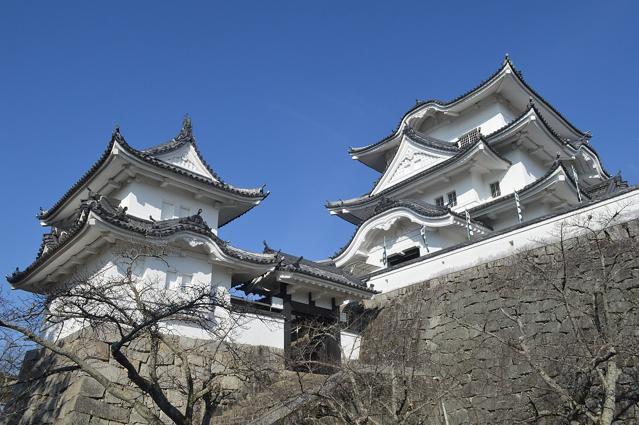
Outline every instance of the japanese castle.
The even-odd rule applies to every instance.
[[[369,281],[377,280],[376,287],[384,291],[407,284],[407,276],[381,282],[373,277],[437,256],[438,252],[485,239],[514,226],[523,227],[626,187],[620,176],[611,176],[604,168],[594,148],[589,144],[590,134],[578,129],[527,84],[507,55],[501,67],[485,81],[470,91],[448,102],[437,100],[420,101],[403,115],[395,131],[374,144],[350,149],[351,157],[382,174],[368,193],[357,198],[328,202],[326,206],[329,212],[357,226],[354,235],[331,260],[335,265]],[[478,259],[474,256],[466,258],[466,267]],[[493,252],[489,250],[476,254],[484,258]],[[426,271],[420,275],[422,280],[432,275]]]
[[[327,210],[356,226],[354,235],[330,260],[312,261],[265,246],[263,252],[250,252],[233,246],[218,235],[221,228],[254,208],[269,195],[262,189],[237,188],[218,177],[199,152],[188,116],[177,136],[165,143],[142,150],[130,146],[117,127],[100,159],[52,206],[38,215],[42,225],[48,227],[34,262],[7,278],[14,288],[40,293],[71,280],[76,273],[101,270],[126,244],[160,244],[171,248],[166,262],[148,262],[139,277],[153,277],[164,290],[178,290],[194,282],[209,282],[235,306],[244,308],[245,331],[235,336],[236,342],[277,347],[289,352],[305,320],[320,318],[335,322],[344,319],[340,307],[348,301],[356,301],[485,261],[509,255],[547,233],[561,219],[625,200],[624,196],[637,196],[618,175],[609,175],[590,142],[590,134],[575,127],[524,81],[521,74],[507,56],[498,70],[479,86],[451,101],[420,101],[403,115],[396,130],[373,145],[349,149],[351,157],[381,173],[370,192],[357,198],[328,202]],[[356,351],[356,336],[343,331],[340,337],[343,350]],[[234,288],[258,293],[258,301],[235,296]],[[197,329],[182,329],[187,336],[200,337]],[[75,329],[57,332],[63,337]]]

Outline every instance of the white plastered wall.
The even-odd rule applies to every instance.
[[[424,132],[429,136],[443,140],[452,142],[465,133],[480,126],[482,134],[487,135],[499,129],[512,121],[515,117],[511,111],[505,106],[493,99],[491,100],[482,102],[481,106],[470,106],[458,117],[451,117],[450,121],[442,123],[432,129],[428,129]]]
[[[114,193],[113,197],[121,200],[120,205],[128,208],[127,213],[136,217],[147,219],[151,216],[156,220],[188,216],[196,214],[198,209],[202,208],[202,217],[216,233],[218,224],[219,209],[202,199],[197,201],[192,194],[188,192],[169,187],[161,188],[157,183],[140,178],[127,184]]]
[[[217,292],[219,298],[230,303],[231,272],[224,267],[213,265],[206,257],[192,253],[181,253],[169,248],[167,253],[161,259],[149,257],[141,259],[137,262],[133,271],[134,277],[140,281],[140,285],[150,285],[157,286],[158,290],[165,290],[178,292],[183,291],[185,287],[210,287]],[[76,277],[92,279],[97,282],[124,278],[126,264],[119,253],[127,250],[127,246],[117,245],[109,245],[80,266],[76,267],[74,277],[69,279],[71,283]],[[76,320],[65,322],[55,326],[45,326],[47,337],[55,340],[65,337],[85,326]],[[186,337],[203,338],[211,335],[203,330],[180,324],[174,324],[170,327],[175,333]],[[229,314],[221,308],[215,310],[215,319],[220,323],[224,323]],[[54,303],[51,308],[56,308]]]

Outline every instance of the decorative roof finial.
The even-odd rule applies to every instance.
[[[509,53],[505,53],[504,59],[503,62],[504,65],[510,63],[511,63]]]
[[[528,107],[530,108],[535,106],[535,102],[532,96],[530,98],[529,96]]]
[[[120,128],[119,124],[116,123],[115,127],[112,133],[112,137],[119,139],[121,139],[122,138],[120,130]]]
[[[300,256],[293,264],[293,265],[295,268],[299,268],[300,266],[300,264],[304,257],[302,256]]]
[[[188,114],[185,114],[179,136],[177,137],[192,138],[192,123],[190,118]]]
[[[266,240],[263,240],[264,250],[263,248],[263,253],[268,253],[273,251]]]

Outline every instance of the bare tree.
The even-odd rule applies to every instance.
[[[238,380],[262,379],[268,365],[250,361],[240,347],[231,343],[230,334],[238,324],[230,312],[230,303],[211,282],[193,282],[176,290],[167,289],[153,278],[141,275],[142,264],[150,260],[165,262],[165,253],[155,248],[139,246],[122,250],[112,265],[97,272],[79,275],[63,286],[54,288],[28,305],[5,304],[0,320],[0,328],[20,336],[41,348],[41,358],[48,355],[56,361],[40,362],[39,367],[22,374],[16,386],[28,392],[29,386],[52,375],[63,373],[80,373],[93,379],[111,396],[151,424],[175,423],[180,425],[209,424],[217,407],[231,394],[224,382],[230,378]],[[184,327],[196,329],[204,335],[201,340],[189,340],[178,336]],[[69,329],[76,332],[68,337]]]
[[[621,224],[615,223],[620,211],[600,217],[589,216],[582,220],[562,223],[558,230],[558,242],[520,254],[511,261],[508,275],[504,277],[516,289],[510,297],[504,298],[503,305],[494,317],[485,317],[485,321],[472,323],[459,316],[453,318],[476,333],[484,335],[515,352],[538,378],[539,385],[531,383],[523,392],[527,401],[526,413],[517,420],[523,423],[553,423],[606,425],[614,423],[629,423],[638,418],[639,388],[639,340],[636,330],[639,323],[639,276],[637,272],[637,253],[639,249],[639,235],[628,232],[628,226],[636,229],[636,222]],[[501,322],[504,326],[490,327],[490,321]]]
[[[377,314],[375,310],[360,309],[350,316],[348,324],[328,324],[311,321],[306,324],[305,337],[296,341],[294,353],[294,366],[298,373],[297,386],[298,393],[308,399],[306,407],[295,412],[289,419],[291,423],[368,425],[391,424],[447,424],[443,398],[458,385],[457,378],[434,363],[419,336],[425,316],[422,311],[399,311],[397,315],[402,316],[401,321],[410,325],[385,328],[389,335],[366,334],[366,324]],[[314,354],[324,352],[326,344],[334,344],[333,340],[342,330],[364,332],[363,344],[355,350],[361,351],[359,360],[348,360],[354,354],[352,348],[341,347],[341,362],[330,361]],[[309,379],[309,374],[317,374],[318,370],[325,374],[323,378]]]

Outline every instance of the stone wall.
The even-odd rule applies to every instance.
[[[390,349],[401,347],[412,354],[405,358],[419,375],[418,384],[408,389],[421,401],[429,405],[406,423],[450,424],[509,424],[531,417],[535,410],[556,410],[559,403],[557,397],[521,353],[514,349],[519,341],[525,341],[530,348],[533,362],[540,365],[576,398],[585,399],[595,408],[600,389],[596,385],[583,392],[588,362],[582,341],[600,354],[603,346],[599,341],[595,327],[603,325],[592,320],[595,309],[593,290],[602,280],[601,258],[610,273],[606,276],[610,326],[616,331],[609,344],[615,348],[614,357],[622,370],[618,392],[639,387],[639,219],[608,228],[605,240],[594,241],[586,236],[569,239],[562,244],[551,244],[504,259],[480,265],[377,296],[367,304],[364,314],[370,321],[364,331],[360,359],[362,367],[386,361]],[[117,400],[105,394],[104,389],[89,377],[75,372],[50,377],[33,385],[24,401],[15,403],[15,415],[8,421],[11,425],[44,424],[86,424],[112,425],[145,423]],[[270,366],[273,375],[260,382],[229,381],[224,384],[234,393],[228,404],[243,398],[238,407],[250,412],[255,405],[247,394],[256,394],[255,401],[271,382],[288,382],[281,374],[281,353],[261,347],[246,347],[246,357]],[[85,355],[116,379],[126,379],[123,371],[110,359],[106,344],[82,345]],[[21,378],[26,378],[56,360],[51,356],[35,350],[26,358]],[[280,423],[307,423],[308,418],[317,418],[322,408],[313,403],[298,410]],[[569,305],[575,307],[568,316],[564,301],[553,285],[569,286]],[[618,423],[639,423],[639,410],[632,406]],[[170,377],[175,369],[175,358],[168,355],[160,367]],[[139,369],[146,368],[147,349],[134,349]],[[225,423],[239,423],[240,414],[219,418]],[[193,359],[194,366],[202,367],[212,360],[202,357]],[[393,424],[393,420],[377,412],[378,424]],[[507,315],[519,317],[523,325],[523,333]],[[568,423],[554,417],[536,423]],[[337,423],[329,417],[309,423]],[[379,397],[389,397],[387,388],[380,387]],[[184,340],[182,344],[189,345],[194,341]]]
[[[635,220],[609,228],[599,250],[595,242],[586,235],[566,240],[563,245],[552,244],[504,259],[484,264],[377,296],[366,305],[376,314],[364,334],[360,361],[374,364],[380,355],[377,344],[385,340],[388,346],[410,345],[415,353],[413,360],[434,380],[445,383],[446,390],[433,395],[430,423],[445,423],[442,402],[450,425],[466,423],[513,423],[514,419],[531,417],[533,409],[554,409],[559,399],[531,368],[522,354],[513,349],[521,337],[530,346],[533,358],[577,397],[596,398],[599,387],[580,395],[586,353],[574,330],[595,350],[603,346],[595,332],[593,296],[595,282],[602,277],[599,252],[604,254],[606,270],[610,270],[608,300],[611,326],[615,334],[610,344],[616,346],[616,357],[623,370],[618,391],[639,387],[639,221]],[[552,285],[561,285],[564,272],[569,290],[571,311],[576,323],[575,329],[569,320],[563,299]],[[639,423],[639,408],[628,409],[624,423]],[[505,315],[519,316],[525,330],[523,338],[517,324]],[[562,423],[557,417],[541,423]],[[413,335],[408,343],[404,338],[407,334]]]
[[[29,378],[41,376],[44,371],[70,365],[69,362],[42,349],[27,352],[23,363],[19,378],[27,383],[17,388],[14,401],[8,404],[4,417],[0,417],[2,425],[66,425],[103,425],[146,424],[147,422],[134,411],[105,391],[104,387],[83,372],[76,371],[57,374],[30,382]],[[220,415],[238,400],[244,398],[249,394],[257,392],[278,378],[283,372],[282,350],[259,346],[214,346],[212,342],[180,337],[176,339],[183,350],[189,350],[189,362],[196,379],[205,375],[205,369],[220,368],[218,380],[222,389],[227,395],[215,414]],[[66,338],[64,345],[71,346],[106,377],[115,382],[129,382],[125,371],[111,356],[104,337],[84,334]],[[180,360],[171,352],[160,350],[157,370],[167,397],[178,408],[184,407],[184,397],[176,384],[181,373],[177,366]],[[126,349],[126,354],[143,376],[148,376],[149,347],[139,343]],[[237,364],[236,350],[242,350],[242,364]],[[156,412],[167,424],[172,422],[156,408]],[[154,405],[148,400],[144,400],[148,406]]]

